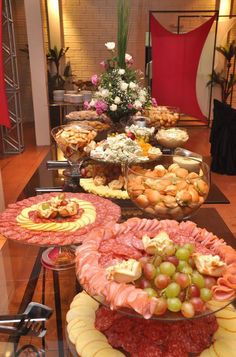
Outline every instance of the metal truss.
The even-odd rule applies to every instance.
[[[17,62],[16,51],[14,27],[12,13],[11,0],[3,0],[2,25],[3,39],[2,44],[3,56],[5,85],[8,102],[8,107],[11,126],[10,128],[1,127],[1,135],[3,147],[3,154],[10,154],[21,153],[24,149],[23,131],[21,110],[20,93]]]

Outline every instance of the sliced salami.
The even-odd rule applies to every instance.
[[[36,218],[35,216],[34,209],[30,210],[32,206],[49,200],[53,197],[57,196],[57,193],[48,193],[39,196],[31,197],[10,205],[8,207],[0,216],[0,233],[6,238],[23,242],[45,246],[56,245],[61,245],[59,246],[81,243],[86,237],[88,233],[95,228],[104,227],[108,224],[114,223],[120,218],[120,207],[108,200],[91,194],[79,193],[66,193],[66,198],[70,199],[74,198],[81,201],[85,202],[85,207],[88,202],[87,216],[84,209],[81,208],[79,214],[72,218],[67,218],[58,220],[54,219]],[[82,222],[77,224],[76,228],[71,229],[64,225],[79,221],[80,218]],[[51,222],[51,226],[45,230],[43,225]],[[21,218],[17,219],[24,209],[27,209]],[[95,216],[90,216],[91,207],[95,214]],[[60,225],[64,227],[60,230]],[[56,224],[57,229],[54,228]]]

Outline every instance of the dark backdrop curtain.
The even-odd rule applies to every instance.
[[[168,31],[151,15],[152,54],[152,96],[156,98],[158,105],[166,105],[179,107],[181,112],[201,119],[206,119],[201,110],[197,101],[196,90],[196,80],[199,61],[203,46],[212,25],[215,19],[215,16],[196,29],[184,34],[175,34]]]
[[[212,126],[210,139],[211,145],[211,154],[212,158],[211,165],[211,170],[218,173],[232,175],[236,175],[236,109],[231,108],[230,106],[219,101],[215,99],[214,102],[214,114]]]

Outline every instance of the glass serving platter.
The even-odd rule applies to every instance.
[[[204,311],[200,313],[195,314],[193,317],[189,318],[184,317],[180,312],[174,312],[168,311],[163,315],[153,315],[147,320],[153,320],[171,322],[180,321],[193,320],[205,317],[216,313],[224,309],[231,304],[233,305],[236,310],[236,298],[230,301],[220,302],[219,302],[215,300],[210,301],[207,309]],[[119,308],[114,310],[121,314],[135,318],[144,319],[145,319],[144,316],[139,314],[135,311],[131,309],[127,308]],[[97,297],[93,296],[90,294],[84,289],[87,293],[89,295],[95,300],[102,305],[110,309],[110,304],[105,301],[103,297]]]
[[[67,193],[61,197],[55,192],[36,196],[20,201],[8,207],[0,216],[0,230],[4,237],[24,244],[35,245],[42,247],[48,247],[42,254],[41,262],[47,268],[55,270],[65,270],[74,267],[75,263],[75,249],[77,245],[80,245],[86,233],[91,229],[111,220],[117,220],[120,215],[120,211],[119,207],[111,202],[99,197],[93,195],[82,193]],[[45,218],[37,213],[39,205],[42,211],[46,209],[50,209],[49,203],[54,197],[57,202],[62,200],[62,206],[58,205],[63,210],[67,207],[64,203],[77,205],[77,211],[73,215],[64,217],[60,216],[52,218]]]
[[[174,219],[180,221],[191,217],[201,206],[206,200],[209,190],[210,185],[209,172],[209,168],[207,164],[197,158],[183,156],[174,154],[175,155],[161,155],[158,159],[147,162],[137,163],[128,163],[125,169],[127,188],[128,193],[130,198],[135,205],[146,213],[154,217],[161,219]]]

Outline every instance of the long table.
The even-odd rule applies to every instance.
[[[51,318],[46,324],[48,331],[44,338],[20,337],[10,337],[6,335],[0,334],[0,355],[4,356],[7,355],[7,351],[16,351],[28,344],[34,345],[40,352],[42,356],[50,357],[57,356],[62,357],[71,355],[66,334],[66,328],[65,316],[71,302],[75,294],[80,290],[80,286],[77,282],[74,269],[59,272],[46,269],[41,264],[41,254],[45,248],[31,245],[17,243],[9,240],[5,244],[0,253],[0,274],[1,278],[0,285],[1,296],[0,315],[9,314],[14,314],[23,312],[29,302],[34,301],[45,304],[53,308],[54,312]],[[232,233],[214,208],[206,208],[202,207],[192,219],[199,226],[206,229],[223,238],[229,244],[236,248],[236,241]],[[19,199],[25,198],[35,194],[34,187],[45,186],[60,186],[63,182],[62,178],[56,171],[47,171],[45,165],[44,161],[21,193]],[[127,212],[123,208],[123,220]],[[14,352],[13,356],[18,354]]]

